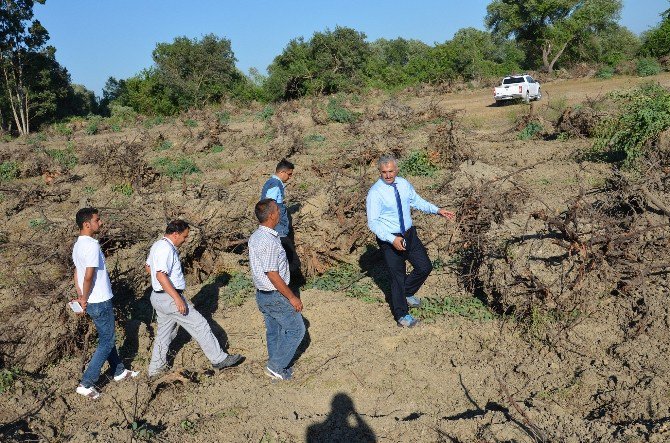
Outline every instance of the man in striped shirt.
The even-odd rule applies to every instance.
[[[303,308],[302,301],[294,293],[289,286],[291,276],[287,259],[279,234],[275,229],[281,217],[278,205],[272,198],[264,198],[255,205],[255,214],[260,224],[258,228],[251,236],[248,243],[251,273],[253,282],[257,290],[256,299],[258,307],[263,315],[266,327],[266,338],[268,353],[268,362],[265,373],[273,379],[288,380],[292,378],[292,361],[305,333],[305,327],[301,312]]]

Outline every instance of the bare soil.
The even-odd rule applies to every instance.
[[[222,105],[221,109],[194,112],[161,122],[141,118],[117,132],[103,127],[97,135],[86,135],[83,125],[72,124],[71,136],[50,129],[39,136],[0,144],[0,161],[17,161],[20,177],[0,182],[0,368],[4,369],[0,397],[0,436],[3,441],[327,442],[333,441],[462,442],[661,442],[670,440],[670,368],[666,356],[670,347],[667,267],[642,275],[631,288],[621,289],[615,262],[601,262],[582,279],[574,274],[579,253],[566,252],[559,229],[552,231],[537,211],[563,219],[576,202],[596,207],[613,172],[609,164],[576,162],[577,153],[593,143],[581,137],[519,139],[518,122],[537,115],[547,131],[566,109],[650,79],[619,77],[611,80],[575,79],[544,83],[541,102],[494,106],[489,88],[449,93],[428,89],[408,90],[390,97],[381,93],[344,97],[343,105],[361,114],[354,125],[326,121],[326,98],[280,104],[269,119],[260,118],[263,108]],[[249,286],[245,240],[255,228],[252,210],[263,182],[284,155],[298,166],[287,188],[303,270],[311,280],[326,271],[353,267],[357,273],[333,292],[306,285],[301,293],[309,333],[298,355],[293,381],[272,383],[263,372],[266,357],[264,327]],[[412,151],[425,150],[441,167],[433,177],[409,177],[423,197],[460,214],[455,223],[416,213],[414,221],[436,267],[418,296],[434,301],[477,302],[475,310],[416,311],[426,320],[414,329],[398,329],[384,300],[385,267],[365,223],[364,196],[376,177],[374,159],[389,149],[405,159]],[[173,372],[152,383],[145,378],[154,330],[143,266],[145,255],[169,218],[186,218],[195,228],[182,253],[189,285],[186,293],[208,320],[228,352],[245,354],[247,360],[237,368],[213,372],[198,346],[183,333],[175,340]],[[126,364],[144,375],[125,382],[103,381],[99,401],[90,401],[74,393],[82,367],[96,344],[87,319],[76,319],[64,305],[73,295],[70,255],[75,236],[74,212],[85,204],[99,207],[106,226],[101,238],[114,285],[117,314],[117,345]],[[506,310],[496,293],[519,285],[518,275],[532,275],[561,308],[566,298],[591,295],[568,313],[578,320],[552,318],[542,309],[550,297],[539,299],[523,319]],[[635,222],[648,228],[638,265],[650,268],[668,262],[668,216],[657,206],[655,211],[640,209]],[[191,159],[202,172],[171,178],[158,159]],[[583,218],[573,245],[592,245],[597,220]],[[485,253],[471,274],[458,269],[475,240]],[[74,153],[78,162],[68,165],[54,150]],[[670,73],[651,78],[670,87]],[[559,277],[581,280],[568,290]],[[480,230],[474,234],[471,214],[477,214]],[[230,114],[230,122],[219,120],[222,111]]]

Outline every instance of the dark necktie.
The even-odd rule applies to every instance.
[[[398,213],[401,232],[404,236],[405,230],[406,232],[405,227],[403,214],[403,210],[401,201],[398,189],[397,188],[396,184],[395,182],[390,185],[394,187],[394,189],[397,206]]]

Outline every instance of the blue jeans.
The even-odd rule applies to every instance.
[[[258,307],[264,317],[266,328],[266,337],[268,352],[268,368],[276,372],[281,372],[289,366],[305,334],[305,325],[301,314],[295,310],[288,300],[277,291],[256,291],[256,298]]]
[[[91,359],[82,377],[81,384],[87,388],[92,386],[98,381],[102,367],[105,361],[108,361],[110,367],[114,372],[114,376],[120,375],[125,368],[118,355],[115,343],[115,322],[112,301],[110,300],[98,303],[92,303],[87,305],[86,312],[95,324],[98,335],[98,346]]]

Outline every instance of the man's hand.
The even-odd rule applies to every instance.
[[[178,311],[181,315],[186,315],[188,311],[188,307],[184,300],[180,295],[176,298],[173,297],[176,307]]]
[[[82,307],[82,311],[81,313],[77,313],[77,315],[82,315],[82,316],[86,314],[87,302],[87,300],[82,297],[84,296],[79,295],[79,299],[78,297],[76,300],[80,305]]]
[[[404,243],[404,238],[399,236],[396,236],[392,244],[395,249],[399,251],[405,251],[406,249],[403,243]]]
[[[288,299],[289,301],[296,311],[297,312],[301,312],[303,308],[303,305],[301,300],[297,297],[293,296],[293,297]]]
[[[455,213],[447,210],[443,208],[442,208],[438,210],[437,214],[438,214],[443,217],[448,219],[449,220],[453,220],[455,216]]]

